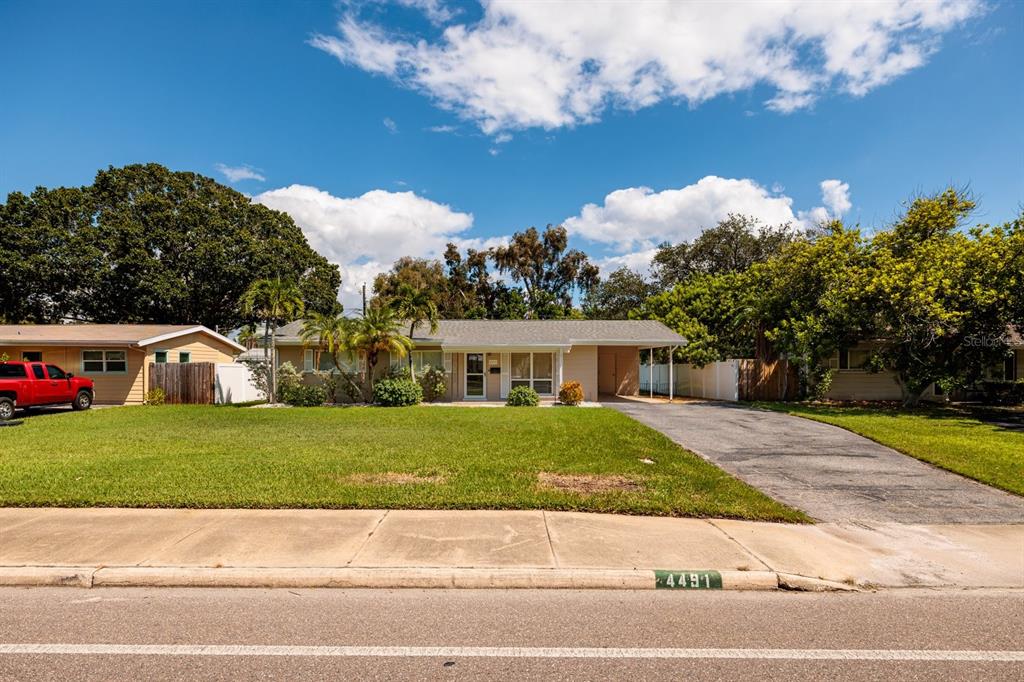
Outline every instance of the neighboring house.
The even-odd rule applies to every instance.
[[[149,387],[149,363],[210,362],[229,363],[244,347],[201,325],[68,324],[63,325],[0,325],[0,356],[7,355],[10,360],[38,361],[57,365],[68,372],[95,380],[96,404],[141,404]]]
[[[848,349],[844,349],[833,355],[829,362],[829,367],[834,370],[831,387],[825,397],[834,400],[901,400],[902,394],[895,372],[888,370],[872,372],[863,368],[876,345],[863,343]],[[1024,339],[1017,331],[1010,329],[1007,339],[1012,353],[1002,365],[990,368],[987,379],[1024,379]],[[944,399],[940,388],[934,385],[925,390],[922,399],[932,401]]]
[[[679,347],[687,341],[658,321],[536,320],[442,320],[435,334],[430,333],[429,324],[419,324],[414,335],[413,363],[417,371],[425,366],[442,367],[448,378],[445,401],[503,401],[513,386],[531,386],[544,398],[555,398],[562,382],[576,379],[582,384],[586,401],[596,401],[599,395],[637,395],[639,388],[640,349]],[[316,370],[328,371],[334,368],[327,353],[321,355],[318,368],[314,367],[315,351],[303,344],[300,336],[302,320],[278,328],[276,339],[279,363],[290,362],[313,382]],[[374,372],[378,376],[387,373],[391,367],[408,363],[406,358],[389,358],[383,353]],[[366,370],[358,359],[346,359],[348,371]]]

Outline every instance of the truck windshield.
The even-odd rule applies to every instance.
[[[16,364],[8,364],[0,363],[0,379],[5,378],[26,378],[26,374],[24,365]]]

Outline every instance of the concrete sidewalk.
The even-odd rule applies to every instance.
[[[727,520],[705,520],[536,511],[192,510],[0,508],[0,584],[360,586],[654,587],[652,571],[720,571],[726,588],[800,587],[1024,587],[1024,525],[908,525],[885,523],[791,525]]]

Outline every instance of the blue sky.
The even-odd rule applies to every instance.
[[[448,240],[483,246],[531,225],[566,222],[575,244],[610,266],[625,263],[640,268],[655,243],[691,237],[728,210],[755,212],[768,221],[809,222],[827,215],[882,227],[911,193],[969,183],[981,199],[980,219],[997,223],[1013,218],[1024,198],[1024,83],[1024,4],[1011,2],[859,3],[693,5],[679,17],[682,5],[624,4],[599,12],[521,3],[483,7],[423,0],[398,3],[54,3],[0,3],[0,62],[7,66],[0,117],[0,192],[89,183],[97,168],[150,161],[211,175],[296,218],[320,252],[344,266],[347,302],[360,284],[401,254],[435,256]]]

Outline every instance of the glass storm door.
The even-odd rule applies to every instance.
[[[465,397],[468,399],[484,399],[486,394],[485,392],[484,353],[466,353],[466,369],[465,378],[466,384]]]

